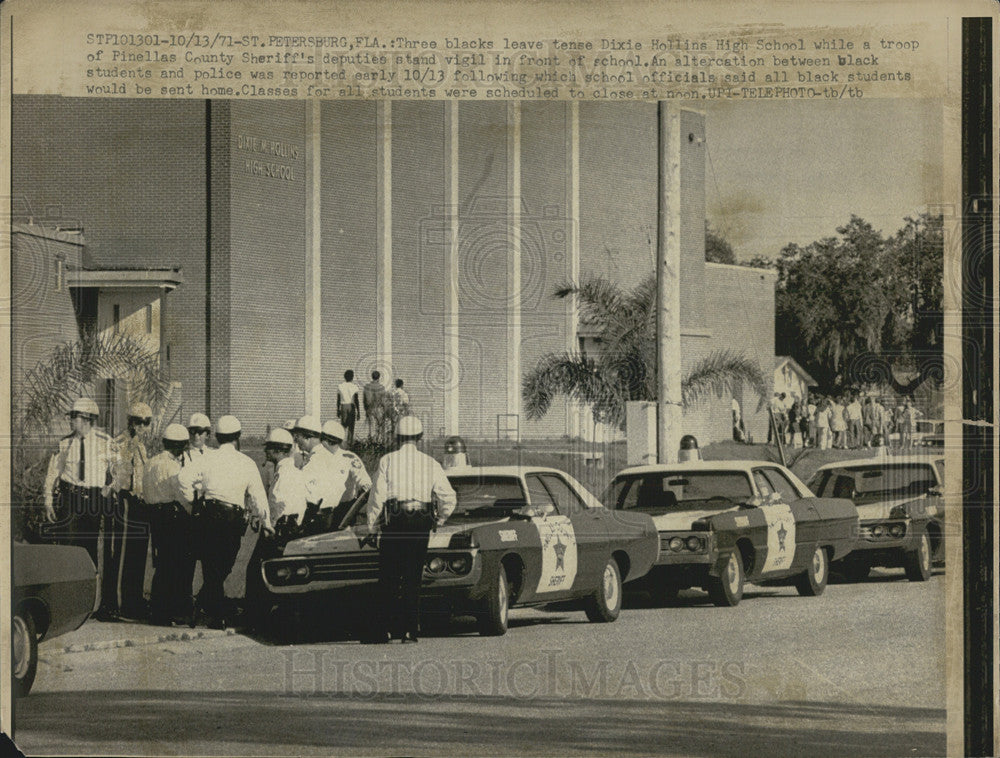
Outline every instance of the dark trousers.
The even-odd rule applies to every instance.
[[[199,607],[209,615],[217,617],[225,616],[225,604],[224,583],[235,563],[248,524],[243,510],[206,500],[198,519],[198,537],[199,558],[202,564],[203,583],[197,597]]]
[[[124,490],[119,493],[119,502],[125,505],[125,514],[122,545],[123,557],[121,563],[121,605],[123,614],[141,616],[145,611],[144,582],[151,532],[152,511],[150,506],[130,492]]]
[[[82,547],[87,550],[95,566],[101,568],[101,609],[118,609],[117,581],[121,547],[120,536],[123,522],[120,509],[113,498],[102,496],[100,488],[82,488],[60,481],[55,505],[56,522],[43,527],[42,536],[58,543]],[[98,545],[103,524],[104,531],[103,564],[98,561]]]
[[[379,632],[388,632],[397,637],[402,637],[404,633],[417,634],[419,629],[419,603],[422,572],[428,548],[429,533],[432,525],[431,517],[427,513],[407,514],[403,513],[392,517],[382,531],[379,549]]]
[[[252,554],[247,565],[245,589],[245,606],[248,614],[255,623],[261,621],[269,609],[269,595],[261,573],[261,568],[263,561],[278,557],[282,554],[281,542],[274,536],[266,536],[262,532],[259,536]]]
[[[339,419],[344,428],[347,435],[345,442],[349,444],[353,441],[354,435],[354,430],[357,418],[357,409],[353,403],[340,404],[338,412]]]
[[[189,615],[191,610],[191,584],[193,577],[188,578],[188,565],[193,575],[193,535],[191,517],[179,503],[166,503],[150,506],[153,512],[152,527],[153,561],[154,571],[151,590],[151,614],[155,620],[166,620]]]

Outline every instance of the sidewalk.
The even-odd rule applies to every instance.
[[[202,627],[191,629],[186,626],[169,627],[129,622],[101,622],[90,618],[80,629],[41,643],[39,653],[51,655],[66,654],[160,644],[167,642],[184,642],[236,635],[235,629],[215,630]]]

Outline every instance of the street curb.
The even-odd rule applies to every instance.
[[[236,635],[235,629],[225,630],[192,630],[165,632],[159,634],[142,637],[127,637],[118,639],[76,643],[63,646],[59,653],[68,654],[135,647],[173,642],[187,642]]]

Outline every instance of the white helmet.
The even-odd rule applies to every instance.
[[[93,399],[86,397],[81,397],[75,401],[70,413],[85,414],[95,418],[99,415],[99,410],[97,404]]]
[[[331,440],[339,442],[344,440],[347,436],[346,431],[342,424],[336,420],[330,420],[325,423],[322,428],[323,436]]]
[[[322,433],[321,425],[317,417],[313,415],[304,415],[295,423],[294,431],[306,432],[319,437]]]
[[[235,416],[229,415],[224,415],[217,421],[216,433],[224,435],[233,434],[241,432],[241,425],[239,421]]]
[[[128,412],[128,416],[130,417],[142,419],[150,419],[152,415],[152,411],[149,405],[143,402],[136,402],[131,405]]]
[[[200,413],[193,413],[190,417],[187,427],[189,428],[210,429],[211,425],[210,419],[207,415]]]
[[[162,439],[166,442],[188,442],[190,438],[189,432],[183,425],[176,423],[170,423],[164,431]]]
[[[415,416],[404,416],[398,421],[396,434],[399,436],[410,437],[420,435],[423,431],[422,424],[419,418]]]
[[[283,428],[273,428],[270,432],[266,440],[266,445],[276,445],[285,446],[290,448],[293,444],[293,440],[289,431]]]

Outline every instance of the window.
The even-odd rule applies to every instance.
[[[119,333],[119,329],[121,314],[121,309],[120,304],[115,303],[112,307],[112,311],[113,331],[115,334]]]
[[[554,505],[552,497],[537,475],[530,474],[525,477],[525,481],[527,486],[530,504],[535,507],[540,507],[548,504]]]
[[[448,478],[457,496],[457,504],[452,518],[480,516],[489,516],[488,510],[495,508],[508,510],[525,505],[524,493],[519,480],[515,477],[493,476],[462,476]]]
[[[773,489],[760,469],[754,471],[753,476],[758,492],[761,497],[768,497],[773,491]]]
[[[555,502],[557,510],[560,515],[568,516],[586,508],[582,501],[565,480],[553,474],[543,474],[540,479],[549,490]]]
[[[773,489],[781,495],[783,502],[790,503],[799,499],[799,495],[795,487],[782,472],[777,469],[768,468],[762,471]]]

